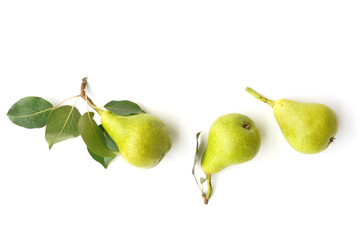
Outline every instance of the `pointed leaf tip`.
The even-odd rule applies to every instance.
[[[103,157],[99,156],[94,153],[88,148],[87,147],[88,152],[92,158],[98,162],[106,169],[108,168],[108,166],[112,160],[116,157],[116,155],[112,157]]]

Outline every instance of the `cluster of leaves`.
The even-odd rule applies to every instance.
[[[113,140],[107,133],[101,125],[98,125],[94,119],[94,112],[87,112],[82,115],[75,106],[66,105],[60,106],[54,106],[45,99],[38,97],[25,97],[16,102],[10,109],[7,114],[10,120],[15,124],[29,129],[46,127],[45,133],[45,137],[50,150],[54,144],[65,140],[78,137],[80,134],[84,141],[91,157],[107,168],[110,161],[120,154],[116,144]],[[123,101],[112,101],[106,104],[104,108],[118,115],[125,116],[142,113],[145,113],[137,104],[130,101],[125,100]]]

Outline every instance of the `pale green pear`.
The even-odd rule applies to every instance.
[[[248,117],[241,114],[233,113],[221,116],[212,123],[209,133],[208,141],[201,163],[201,168],[205,174],[214,174],[231,165],[242,163],[253,159],[259,150],[261,141],[260,135],[253,121]]]
[[[206,176],[207,184],[207,190],[206,195],[202,189],[202,195],[204,199],[204,203],[207,204],[212,194],[211,175],[220,171],[229,166],[242,163],[250,160],[255,157],[259,150],[261,142],[261,137],[253,121],[248,117],[244,115],[236,113],[222,115],[214,121],[210,128],[207,145],[201,161],[201,167]]]
[[[106,111],[101,112],[101,122],[103,127],[112,139],[114,140],[118,147],[120,154],[126,161],[135,166],[142,168],[151,168],[157,165],[169,150],[171,147],[171,138],[167,126],[158,118],[152,115],[143,113],[134,115],[124,116],[120,116],[111,112],[106,110]]]
[[[338,120],[335,112],[329,107],[325,105],[316,103],[305,103],[282,99],[275,101],[270,100],[260,95],[250,88],[246,88],[247,91],[260,100],[267,103],[272,107],[275,118],[287,142],[296,150],[302,153],[309,154],[317,153],[325,150],[334,139],[338,129]]]

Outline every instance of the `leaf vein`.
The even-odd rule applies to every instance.
[[[52,144],[56,143],[55,142],[60,136],[63,132],[67,123],[68,122],[71,115],[75,107],[75,105],[73,105],[71,109],[70,113],[66,119],[64,124],[61,130],[54,140],[53,140]]]
[[[18,116],[8,115],[12,118],[24,118],[34,116],[45,112],[48,111],[55,109],[53,106],[52,108],[46,109],[41,111],[26,115],[22,115]]]

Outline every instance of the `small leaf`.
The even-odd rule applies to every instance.
[[[8,111],[7,115],[11,121],[15,124],[29,129],[34,128],[41,128],[45,126],[47,122],[49,114],[53,109],[53,105],[46,100],[42,98],[38,97],[25,97],[16,102]]]
[[[196,150],[194,160],[192,171],[192,173],[195,177],[195,167],[199,159],[198,155],[199,149],[199,140],[198,140],[201,133],[202,132],[198,132],[196,135]]]
[[[116,155],[112,157],[103,157],[99,156],[94,153],[88,148],[87,149],[91,157],[98,162],[103,165],[103,166],[106,170],[109,164],[116,156]]]
[[[77,126],[80,116],[81,116],[79,112],[74,106],[70,106],[67,105],[54,109],[49,116],[46,127],[45,136],[47,142],[50,150],[54,144],[65,140],[79,136],[79,132]]]
[[[78,124],[78,128],[81,135],[89,150],[96,155],[100,156],[101,157],[112,157],[116,155],[117,153],[108,149],[106,142],[105,136],[103,132],[97,124],[93,118],[94,117],[94,113],[92,112],[88,112],[81,116]]]
[[[192,173],[196,182],[196,183],[200,190],[204,199],[204,203],[208,204],[207,203],[207,198],[203,188],[199,183],[196,176],[195,171],[196,164],[198,163],[199,159],[198,152],[199,154],[199,137],[201,134],[201,132],[198,132],[196,135],[196,150],[194,160],[192,171]],[[201,177],[200,179],[201,185],[205,180],[207,180]]]
[[[118,115],[124,116],[133,115],[143,113],[145,112],[135,103],[127,100],[122,100],[124,101],[111,101],[104,106],[106,109]]]
[[[116,152],[119,152],[119,150],[115,142],[108,134],[105,130],[102,125],[99,125],[100,130],[102,131],[105,137],[106,142],[106,146],[107,146],[109,150]]]

